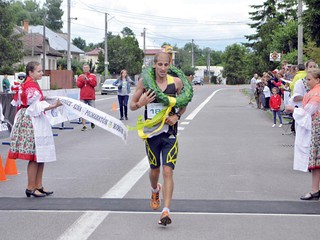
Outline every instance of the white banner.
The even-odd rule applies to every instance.
[[[48,111],[47,115],[51,124],[53,125],[69,120],[67,112],[71,112],[73,114],[77,116],[85,119],[91,122],[105,130],[106,130],[120,137],[125,143],[128,135],[128,131],[127,127],[123,123],[123,122],[99,110],[72,98],[64,97],[54,97],[56,99],[60,99],[60,101],[63,105],[66,111],[64,111],[60,107],[51,111],[51,115]]]

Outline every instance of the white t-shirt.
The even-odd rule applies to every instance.
[[[265,97],[266,97],[266,98],[271,96],[271,92],[269,87],[268,86],[264,86],[263,92]]]
[[[303,79],[301,79],[297,81],[294,86],[294,93],[292,97],[291,95],[291,97],[293,104],[299,106],[297,107],[302,107],[302,101],[297,101],[299,102],[293,101],[293,98],[297,96],[301,96],[303,97],[307,92],[302,80]]]

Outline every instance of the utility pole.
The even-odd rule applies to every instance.
[[[209,80],[208,78],[208,83],[211,84],[211,75],[210,64],[211,66],[210,58],[211,60],[210,54],[210,50],[208,50],[207,61],[207,68],[208,74]]]
[[[145,40],[146,42],[146,28],[144,28],[143,31],[142,35],[143,33],[143,45],[144,59],[143,64],[145,67],[146,62],[145,59],[146,45]]]
[[[67,70],[71,70],[71,52],[70,48],[71,48],[70,44],[71,36],[70,38],[71,34],[71,22],[70,9],[71,7],[70,0],[68,0],[67,5],[67,9],[68,27],[67,25],[68,30],[67,41]]]
[[[298,64],[302,64],[303,62],[303,33],[302,16],[302,0],[298,0]]]
[[[43,18],[43,47],[42,45],[43,49],[43,62],[42,64],[43,72],[45,72],[46,66],[46,17],[47,13],[46,10]]]
[[[32,57],[34,57],[34,35],[31,29],[32,43]]]
[[[107,79],[108,75],[108,63],[109,65],[108,58],[108,21],[107,17],[108,17],[107,15],[109,14],[105,13],[105,63],[104,61],[105,69],[105,79]]]
[[[194,39],[192,39],[192,48],[191,52],[192,56],[192,68],[194,68]]]

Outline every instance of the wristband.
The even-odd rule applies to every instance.
[[[178,116],[178,120],[180,120],[181,116],[181,114],[179,112],[175,114]]]

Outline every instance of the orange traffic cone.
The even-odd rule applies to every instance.
[[[16,165],[15,159],[8,158],[10,157],[8,156],[6,161],[5,170],[6,175],[18,175],[18,173]]]
[[[112,111],[116,111],[117,109],[117,104],[115,100],[112,105]]]
[[[5,171],[2,164],[2,158],[0,154],[0,181],[7,181],[7,180],[6,176]]]

